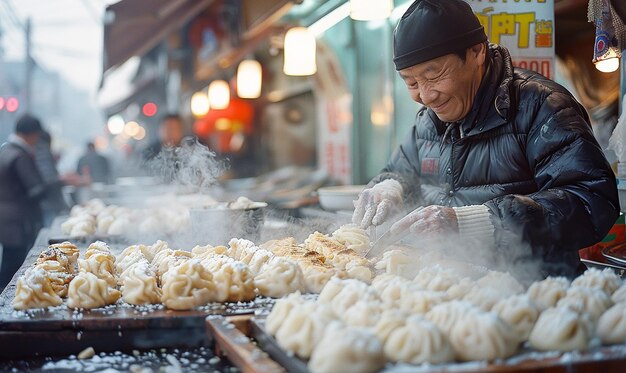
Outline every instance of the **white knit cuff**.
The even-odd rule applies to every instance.
[[[484,205],[469,205],[471,206],[457,207],[452,207],[455,211],[457,218],[459,234],[464,237],[494,242],[495,238],[494,234],[495,230],[494,226],[490,219],[490,213],[488,207]]]

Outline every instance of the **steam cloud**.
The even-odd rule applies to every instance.
[[[194,138],[185,138],[179,147],[169,148],[165,148],[153,159],[147,162],[147,167],[152,173],[160,178],[163,182],[175,185],[194,188],[198,190],[205,190],[209,187],[215,184],[218,179],[228,168],[227,162],[216,159],[216,154],[200,143]]]

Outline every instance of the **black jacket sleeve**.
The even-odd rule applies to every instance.
[[[569,95],[562,92],[552,92],[545,99],[538,110],[527,137],[526,146],[527,161],[534,175],[538,191],[529,195],[508,195],[496,198],[486,203],[493,214],[498,246],[510,245],[513,237],[517,237],[531,245],[534,255],[540,254],[549,261],[558,262],[563,256],[563,250],[575,250],[594,244],[604,237],[619,215],[618,200],[615,176],[594,137],[585,110]],[[569,257],[578,257],[569,252]]]

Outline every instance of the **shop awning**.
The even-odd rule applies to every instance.
[[[106,7],[104,33],[103,73],[111,68],[120,65],[133,56],[142,56],[153,48],[169,34],[183,26],[187,22],[204,10],[208,8],[214,0],[124,0]]]

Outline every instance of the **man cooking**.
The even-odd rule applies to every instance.
[[[458,233],[461,239],[487,243],[503,254],[521,244],[530,247],[531,257],[543,259],[544,274],[573,274],[578,266],[578,250],[601,240],[614,223],[619,213],[615,176],[594,137],[586,111],[565,88],[537,73],[513,67],[508,49],[488,42],[484,30],[468,4],[461,0],[417,0],[408,9],[394,30],[394,63],[413,100],[422,105],[410,134],[394,153],[388,164],[356,201],[353,222],[364,228],[383,224],[396,211],[410,212],[390,227],[392,236],[399,237],[408,232],[419,235]]]

